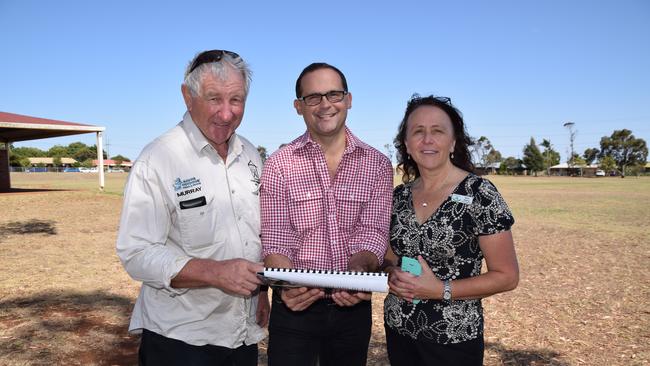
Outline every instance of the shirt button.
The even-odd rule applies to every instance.
[[[235,192],[234,188],[232,191],[231,189],[231,193],[234,194]]]
[[[241,221],[242,218],[243,217],[239,216],[237,217],[238,221]]]

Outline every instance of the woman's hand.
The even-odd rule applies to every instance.
[[[411,302],[415,299],[441,299],[444,285],[442,281],[436,277],[422,256],[418,256],[418,261],[421,265],[422,271],[420,276],[415,276],[396,267],[392,267],[389,271],[389,282],[390,292]]]

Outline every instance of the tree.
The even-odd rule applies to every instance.
[[[501,153],[498,151],[494,149],[493,149],[486,155],[485,160],[486,164],[491,167],[491,170],[494,175],[495,172],[494,164],[499,163],[503,160]]]
[[[505,158],[501,163],[501,164],[499,168],[499,173],[501,174],[505,174],[509,175],[515,171],[516,169],[520,168],[522,164],[521,160],[510,156],[510,157]]]
[[[76,160],[78,161],[82,161],[95,159],[97,158],[96,149],[94,150],[88,147],[86,147],[80,149],[76,151],[72,157]]]
[[[532,171],[535,176],[537,176],[537,172],[544,170],[544,159],[533,137],[531,137],[529,144],[525,145],[523,151],[523,162],[526,166],[529,171]]]
[[[93,167],[93,159],[87,159],[82,161],[81,161],[80,165],[83,167],[89,168]]]
[[[18,162],[18,166],[25,168],[25,167],[29,167],[31,164],[30,160],[27,158],[20,158]]]
[[[544,160],[544,168],[549,176],[550,174],[550,167],[559,164],[560,160],[560,154],[554,150],[550,141],[544,138],[540,146],[544,147],[544,151],[542,153]]]
[[[47,151],[48,158],[49,157],[70,157],[69,153],[68,148],[61,145],[56,145],[52,147]]]
[[[259,155],[263,162],[267,159],[267,152],[266,148],[260,145],[258,145],[257,148]]]
[[[124,162],[130,162],[131,160],[127,157],[121,155],[118,155],[111,157],[112,160]]]
[[[573,164],[576,166],[583,166],[587,165],[587,164],[586,160],[579,156],[579,154],[575,153],[572,159]]]
[[[87,145],[81,142],[72,142],[74,143],[70,143],[67,148],[68,150],[68,155],[74,155],[77,151],[88,147]]]
[[[645,164],[648,154],[648,149],[645,140],[639,138],[635,138],[631,131],[626,129],[615,130],[610,137],[602,137],[600,143],[601,151],[599,157],[604,157],[609,156],[613,158],[622,176],[625,176],[625,168],[632,165]]]
[[[486,161],[486,157],[493,148],[488,138],[484,136],[477,139],[471,138],[472,143],[469,147],[471,153],[474,158],[474,161],[479,165],[483,167],[487,167]]]
[[[56,167],[61,167],[62,165],[62,160],[60,156],[57,156],[53,158],[53,166]]]
[[[27,157],[25,158],[34,157],[46,157],[47,153],[44,151],[40,149],[31,147],[18,147],[10,150],[10,155],[15,155],[19,157]]]
[[[583,157],[587,165],[592,165],[592,163],[597,159],[599,152],[600,154],[600,150],[596,148],[588,148],[583,152]]]
[[[114,164],[118,167],[122,166],[123,162],[127,161],[131,161],[128,158],[121,155],[117,155],[110,158],[116,163]]]

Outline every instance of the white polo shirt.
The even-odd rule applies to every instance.
[[[257,296],[250,298],[229,295],[216,288],[176,289],[170,287],[170,282],[191,258],[208,258],[216,260],[243,258],[257,262],[261,261],[259,195],[259,180],[262,164],[258,151],[249,141],[235,134],[230,139],[226,164],[194,123],[188,112],[181,123],[146,146],[134,164],[125,187],[123,208],[117,242],[117,253],[130,277],[143,283],[132,315],[129,331],[140,332],[142,328],[194,345],[210,344],[232,348],[257,343],[265,337],[265,332],[256,323]]]

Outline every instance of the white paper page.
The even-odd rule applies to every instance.
[[[388,277],[387,273],[375,272],[333,271],[319,270],[292,269],[275,268],[265,268],[263,273],[265,277],[269,279],[286,281],[292,284],[300,285],[310,287],[315,287],[345,289],[369,292],[388,292]]]

